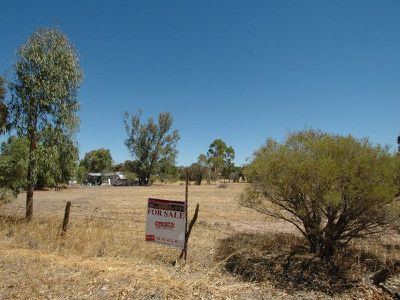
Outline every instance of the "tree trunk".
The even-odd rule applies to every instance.
[[[36,136],[34,130],[31,130],[30,134],[29,135],[30,140],[30,144],[28,160],[27,186],[26,207],[26,218],[29,222],[31,220],[33,213],[33,194],[35,182],[34,181],[34,171],[36,166],[35,155],[36,145]]]
[[[142,172],[139,176],[139,184],[142,186],[147,186],[149,183],[150,179],[150,175],[151,173],[147,171]]]
[[[30,221],[32,217],[33,213],[33,193],[34,187],[32,183],[28,183],[27,189],[26,206],[26,220]],[[29,178],[29,175],[28,176]]]
[[[196,177],[196,185],[201,185],[202,181],[202,176],[200,175]]]
[[[334,255],[337,248],[337,240],[335,237],[335,232],[337,233],[338,232],[336,227],[335,226],[334,221],[336,213],[332,212],[328,216],[328,221],[324,229],[324,234],[320,237],[321,239],[321,243],[319,252],[322,259],[327,260],[328,260]]]
[[[309,243],[309,249],[310,253],[318,255],[321,259],[325,260],[329,260],[335,253],[336,246],[336,242],[332,239],[329,237],[323,237],[322,234],[310,234],[306,237]]]
[[[322,259],[327,260],[328,260],[334,255],[335,251],[334,243],[332,241],[325,239],[322,245],[321,246],[320,255]]]
[[[319,246],[318,240],[316,236],[317,235],[311,235],[311,234],[307,236],[307,238],[309,242],[310,249],[310,253],[314,254],[318,252]]]
[[[321,258],[325,260],[329,260],[335,253],[335,251],[337,247],[337,242],[334,238],[332,234],[329,234],[327,232],[323,238],[321,238],[321,242],[319,251]]]

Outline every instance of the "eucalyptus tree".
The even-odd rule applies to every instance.
[[[137,170],[138,180],[141,185],[145,185],[149,184],[151,176],[159,171],[166,164],[175,165],[177,153],[176,145],[179,139],[179,135],[178,130],[172,130],[173,118],[169,112],[163,112],[159,114],[157,123],[150,117],[146,123],[142,123],[141,118],[141,112],[135,115],[131,115],[126,112],[124,118],[124,124],[128,137],[124,142],[131,154],[138,162]]]
[[[92,151],[86,153],[83,159],[81,160],[80,165],[84,167],[87,172],[93,172],[97,173],[111,171],[112,167],[112,162],[113,162],[110,150],[108,149],[101,148],[101,149],[92,150]]]
[[[78,149],[74,142],[59,133],[51,132],[46,132],[39,142],[37,150],[40,158],[36,172],[37,176],[35,188],[40,189],[46,187],[53,187],[62,183],[67,183],[72,177],[76,176],[78,157],[79,156]],[[0,153],[0,189],[7,190],[13,194],[14,198],[22,191],[26,188],[26,176],[28,168],[29,144],[29,140],[25,137],[10,136],[7,140],[1,144]]]
[[[8,104],[8,116],[11,127],[16,130],[18,135],[27,137],[29,142],[26,207],[26,219],[31,219],[33,212],[33,194],[38,164],[41,158],[38,150],[38,143],[45,130],[51,128],[72,140],[79,125],[79,119],[77,115],[79,104],[77,97],[77,92],[83,77],[77,53],[65,34],[57,29],[42,28],[31,35],[27,41],[17,51],[17,60],[14,66],[15,72],[15,80],[11,85],[12,96]]]
[[[70,137],[66,135],[60,130],[53,128],[48,128],[42,132],[38,148],[39,158],[38,162],[37,175],[35,187],[39,189],[46,187],[50,187],[57,186],[64,183],[68,183],[69,180],[76,175],[79,158],[79,151],[75,141]]]
[[[5,80],[4,78],[0,76],[0,134],[5,132],[7,123],[7,107],[5,103],[4,102],[6,91]]]
[[[235,151],[231,146],[227,146],[225,142],[221,139],[216,139],[209,145],[209,149],[207,155],[208,161],[211,167],[212,172],[216,173],[218,176],[219,172],[225,178],[229,178],[229,175],[232,171],[233,173],[234,165],[233,161],[235,157]]]

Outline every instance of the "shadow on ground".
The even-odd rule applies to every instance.
[[[290,291],[297,290],[311,290],[323,292],[329,295],[340,294],[357,285],[367,274],[376,271],[384,264],[378,257],[362,251],[353,249],[346,249],[337,254],[331,261],[324,261],[319,258],[308,253],[305,241],[300,237],[288,234],[238,234],[219,241],[217,246],[215,259],[223,264],[225,271],[241,277],[243,281],[257,282],[268,281],[273,283],[276,287]]]

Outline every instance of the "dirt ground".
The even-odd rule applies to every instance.
[[[199,217],[190,238],[187,263],[175,262],[180,253],[177,249],[146,243],[144,239],[147,198],[151,197],[178,200],[184,200],[185,190],[183,183],[145,187],[74,187],[59,191],[38,191],[34,193],[34,219],[29,223],[23,222],[25,195],[20,195],[17,200],[0,209],[0,299],[273,299],[324,299],[328,298],[343,299],[386,299],[384,294],[366,281],[344,294],[331,296],[316,291],[293,291],[276,288],[270,282],[243,282],[237,277],[223,271],[221,264],[213,259],[216,243],[223,238],[238,232],[273,232],[296,233],[292,227],[242,207],[237,203],[245,184],[227,184],[227,188],[221,188],[217,185],[189,186],[189,220],[192,216],[196,203],[200,205]],[[69,230],[63,239],[59,236],[66,201],[72,202]],[[388,257],[395,254],[387,252]]]

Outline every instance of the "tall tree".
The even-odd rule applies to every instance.
[[[87,153],[86,153],[84,157],[80,163],[80,165],[84,167],[87,172],[95,172],[95,173],[99,172],[110,171],[112,168],[112,158],[110,150],[102,148],[100,149],[93,150]]]
[[[4,102],[6,91],[5,83],[5,79],[4,78],[0,76],[0,134],[5,132],[7,123],[7,107],[5,103]]]
[[[175,163],[177,152],[176,146],[179,139],[178,129],[171,132],[171,128],[173,123],[173,119],[171,114],[167,112],[163,112],[158,115],[158,123],[155,123],[151,116],[146,123],[141,123],[141,112],[135,115],[131,115],[126,112],[124,118],[124,124],[128,137],[125,141],[125,144],[132,155],[139,163],[137,171],[138,178],[141,185],[146,185],[149,183],[151,175],[157,172],[161,167],[167,163],[171,165],[175,165]]]
[[[224,178],[229,178],[229,174],[234,170],[234,165],[233,161],[235,157],[235,153],[233,148],[231,146],[227,146],[225,142],[221,139],[216,139],[210,144],[209,149],[207,153],[207,157],[212,171],[217,174],[221,173]]]
[[[25,44],[20,47],[17,52],[17,61],[14,67],[16,76],[15,81],[12,85],[12,97],[8,104],[10,124],[20,136],[26,136],[29,141],[29,146],[27,180],[26,213],[26,219],[31,219],[33,212],[33,192],[36,181],[37,166],[40,154],[37,150],[39,140],[45,129],[54,128],[64,133],[65,136],[72,137],[79,125],[79,119],[77,115],[79,104],[77,97],[77,91],[82,81],[82,72],[79,64],[78,55],[66,36],[60,30],[43,28],[34,33]]]

